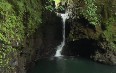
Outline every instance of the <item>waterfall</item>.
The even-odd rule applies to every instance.
[[[65,22],[67,18],[68,20],[68,13],[64,13],[66,14],[61,14],[61,16],[63,24],[63,31],[62,29],[63,35],[62,33],[63,39],[60,45],[58,45],[56,49],[57,49],[55,56],[55,57],[62,56],[61,53],[63,48],[65,44]]]

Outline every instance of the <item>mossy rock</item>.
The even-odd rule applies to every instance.
[[[40,0],[27,0],[29,1],[25,0],[0,0],[0,22],[1,20],[0,25],[0,42],[1,40],[0,45],[1,45],[0,48],[0,67],[2,67],[2,70],[0,72],[7,73],[14,73],[15,71],[14,67],[16,66],[11,66],[10,62],[14,60],[18,60],[18,56],[20,52],[18,49],[18,47],[21,47],[21,45],[24,45],[25,39],[24,41],[25,38],[30,36],[31,35],[35,32],[35,29],[37,29],[41,23],[41,16],[42,10],[41,12],[42,7],[41,2]]]

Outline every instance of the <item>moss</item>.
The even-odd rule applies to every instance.
[[[108,19],[106,23],[106,30],[102,33],[104,34],[107,41],[111,42],[111,46],[114,47],[110,49],[116,50],[116,43],[115,45],[116,36],[115,38],[116,32],[116,28],[115,30],[116,26],[115,23],[116,21],[114,17],[112,17]]]
[[[111,41],[113,41],[114,37],[113,39],[113,35],[115,35],[115,27],[116,29],[115,25],[115,21],[116,21],[114,17],[112,17],[108,19],[105,23],[106,30],[103,32],[105,34],[106,38],[107,38]]]

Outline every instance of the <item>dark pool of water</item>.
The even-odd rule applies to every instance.
[[[50,58],[42,59],[38,61],[35,68],[33,68],[33,70],[29,73],[116,73],[116,66],[111,66],[97,63],[90,60],[85,59],[81,58],[67,57],[69,58],[65,57],[59,57],[57,58],[53,57],[55,58]]]

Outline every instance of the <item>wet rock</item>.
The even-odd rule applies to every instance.
[[[116,31],[115,21],[110,21],[113,23],[107,23],[107,21],[110,22],[109,19],[111,18],[115,18],[110,16],[112,13],[113,15],[115,11],[116,13],[116,10],[112,11],[114,12],[109,12],[108,9],[105,8],[105,5],[106,7],[108,3],[104,1],[97,0],[96,3],[97,6],[98,4],[98,15],[99,15],[103,16],[99,19],[101,19],[101,22],[97,25],[91,25],[89,20],[82,14],[79,12],[79,8],[81,11],[81,7],[83,9],[85,4],[84,4],[83,0],[82,2],[80,1],[74,0],[74,1],[71,6],[72,6],[72,8],[68,10],[70,10],[70,17],[67,23],[70,29],[68,30],[70,30],[66,35],[66,44],[62,52],[64,55],[71,56],[79,56],[77,55],[84,57],[89,58],[95,61],[106,64],[115,65],[116,65],[116,37],[115,39]],[[113,8],[109,8],[112,10],[113,10]],[[70,8],[70,6],[66,8]],[[78,4],[78,6],[75,5]],[[112,2],[111,5],[113,4]],[[100,12],[101,11],[103,12]],[[103,23],[105,24],[102,24]],[[104,28],[106,29],[103,29]]]

